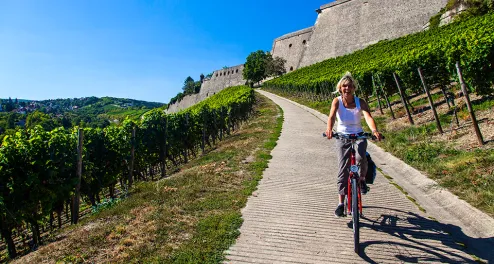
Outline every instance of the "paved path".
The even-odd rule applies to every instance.
[[[334,140],[326,140],[321,135],[326,126],[319,118],[288,101],[261,91],[283,109],[285,119],[281,135],[277,145],[272,152],[273,157],[264,173],[257,190],[249,199],[247,205],[242,211],[244,222],[240,230],[241,234],[234,245],[227,252],[227,263],[428,263],[468,263],[473,262],[472,257],[443,229],[444,225],[431,219],[425,214],[388,180],[379,173],[368,195],[363,196],[364,212],[361,230],[361,256],[357,256],[353,251],[353,234],[350,224],[350,217],[338,218],[334,217],[334,210],[337,204],[336,177],[336,153],[332,151]]]

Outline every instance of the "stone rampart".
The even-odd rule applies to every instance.
[[[408,34],[417,32],[422,30],[432,16],[438,13],[446,4],[448,0],[338,0],[321,6],[317,11],[318,15],[315,26],[287,34],[274,40],[271,54],[287,59],[286,67],[288,71],[311,65],[329,58],[341,56],[364,48],[381,40],[397,38]]]
[[[209,96],[222,90],[225,88],[233,86],[241,85],[245,84],[245,80],[243,78],[243,73],[244,65],[243,64],[215,71],[214,71],[212,76],[209,80],[205,79],[202,85],[200,93]]]
[[[287,72],[289,72],[298,69],[302,57],[303,57],[306,46],[309,41],[313,31],[313,26],[308,28],[291,33],[287,34],[276,39],[274,41],[271,53],[274,56],[281,57],[286,59],[285,67]]]
[[[241,85],[246,84],[242,74],[244,66],[244,64],[215,71],[214,70],[212,77],[208,79],[204,79],[199,93],[191,95],[185,96],[180,102],[170,105],[166,113],[173,113],[189,107],[200,102],[208,97],[213,95],[217,93],[225,88],[233,86]]]
[[[448,0],[344,0],[334,2],[321,6],[310,41],[301,60],[300,67],[307,66],[327,59],[344,55],[363,48],[384,39],[392,39],[416,32],[421,31],[430,18],[437,13],[445,6]]]

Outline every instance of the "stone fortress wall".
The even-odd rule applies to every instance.
[[[438,13],[446,4],[448,0],[337,0],[317,8],[318,16],[314,26],[284,35],[274,40],[271,52],[274,56],[282,57],[287,61],[285,65],[287,72],[328,59],[344,55],[366,47],[381,40],[392,39],[420,31],[427,27],[430,17]],[[242,76],[243,64],[214,72],[212,78],[203,82],[200,93],[196,95],[187,96],[180,102],[170,106],[168,112],[174,112],[190,106],[227,87],[246,83]]]
[[[174,113],[198,103],[210,96],[211,96],[224,89],[225,88],[233,86],[242,85],[246,82],[243,78],[242,74],[244,66],[243,64],[215,71],[214,70],[212,77],[204,79],[201,85],[200,93],[186,96],[179,102],[169,106],[167,113]]]
[[[299,64],[304,54],[304,52],[313,32],[313,27],[309,27],[295,32],[284,35],[274,40],[272,49],[271,54],[275,57],[281,57],[286,59],[285,67],[287,72],[293,71],[299,67]]]
[[[318,15],[311,38],[300,63],[300,67],[308,66],[326,59],[341,56],[363,48],[384,39],[393,39],[422,30],[432,16],[438,13],[446,4],[448,0],[339,0],[322,6],[318,11]]]
[[[201,86],[201,93],[206,93],[208,97],[210,95],[218,92],[227,87],[241,85],[245,84],[246,81],[243,78],[243,74],[244,64],[235,66],[215,71],[210,79],[205,79]]]

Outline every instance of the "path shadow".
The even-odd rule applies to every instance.
[[[388,212],[391,210],[396,212],[396,216],[393,213],[383,214],[377,219],[372,219],[362,216],[361,225],[361,229],[368,228],[378,232],[385,233],[399,239],[398,241],[372,240],[360,243],[361,249],[360,257],[369,263],[379,263],[371,258],[367,253],[376,245],[386,245],[389,247],[399,247],[406,251],[411,251],[424,253],[405,256],[399,253],[394,256],[398,262],[413,263],[431,262],[448,263],[477,263],[477,262],[458,254],[454,253],[454,249],[473,255],[494,264],[494,237],[484,238],[472,238],[463,233],[460,227],[450,224],[444,224],[424,217],[414,213],[380,207],[366,206],[363,211],[378,209],[382,209]],[[431,240],[435,240],[435,243],[427,243],[424,239]],[[400,222],[406,223],[406,226],[399,226]],[[444,247],[433,246],[441,243]]]

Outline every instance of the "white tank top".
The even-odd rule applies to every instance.
[[[361,111],[360,102],[359,98],[355,96],[354,98],[356,106],[354,109],[348,109],[344,106],[341,95],[338,98],[339,102],[339,106],[336,114],[338,122],[336,130],[338,133],[351,134],[355,134],[363,132],[361,121]]]

